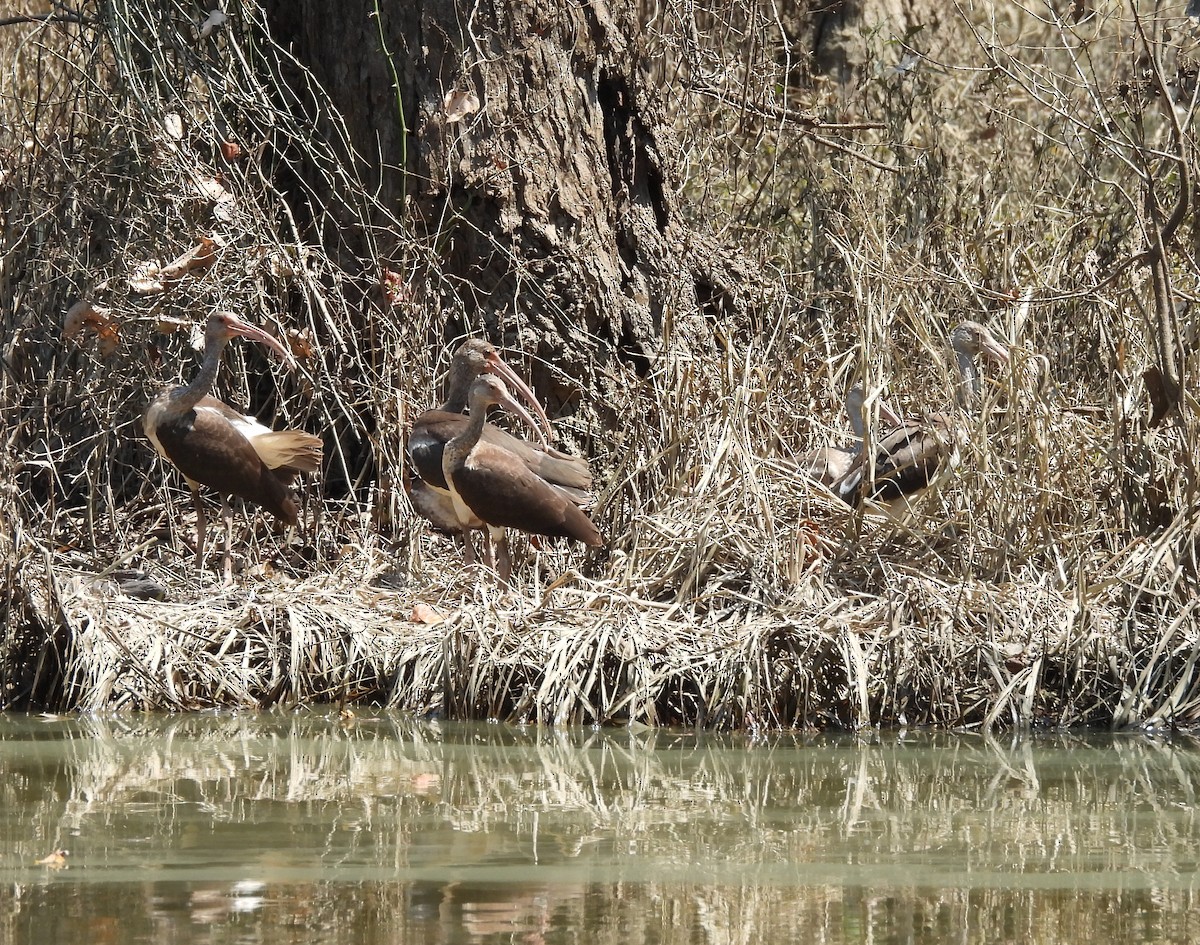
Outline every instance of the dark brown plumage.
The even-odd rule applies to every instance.
[[[847,471],[829,487],[849,504],[856,505],[867,499],[891,505],[905,502],[946,477],[958,460],[959,415],[937,412],[906,420],[883,434],[875,444],[870,456],[860,453]],[[981,355],[997,363],[1008,363],[1009,351],[985,326],[973,321],[963,321],[951,333],[951,345],[955,353],[959,376],[958,403],[963,410],[974,410],[981,393],[976,357]]]
[[[148,406],[143,419],[144,430],[158,452],[182,472],[192,493],[197,513],[196,567],[202,566],[206,521],[199,485],[207,485],[221,493],[226,527],[224,565],[226,581],[231,579],[229,548],[231,525],[227,496],[236,495],[261,507],[289,526],[297,524],[297,507],[287,487],[298,472],[314,472],[323,460],[321,438],[296,430],[272,431],[251,417],[242,415],[208,394],[215,380],[224,346],[232,337],[244,337],[267,345],[287,359],[288,353],[273,336],[225,311],[213,314],[206,324],[204,357],[200,371],[190,384],[165,390]]]
[[[538,435],[551,436],[553,431],[543,409],[528,386],[500,357],[494,346],[482,339],[470,339],[457,349],[451,359],[447,398],[441,407],[425,411],[415,421],[410,432],[407,449],[410,465],[416,476],[405,475],[406,489],[417,512],[443,530],[462,530],[465,542],[465,557],[469,564],[475,559],[468,529],[484,527],[475,515],[460,523],[446,483],[442,460],[445,444],[468,427],[468,419],[465,415],[470,387],[476,377],[490,373],[502,378],[527,402],[537,422],[522,410],[523,418]],[[528,468],[576,505],[585,505],[590,499],[591,474],[586,459],[565,454],[545,445],[530,443],[489,423],[484,423],[481,434],[482,440],[516,457]]]
[[[574,502],[535,473],[516,455],[482,438],[487,408],[495,403],[520,414],[522,408],[509,394],[503,382],[496,376],[482,375],[471,385],[469,399],[470,410],[467,427],[444,446],[443,470],[461,520],[469,514],[486,524],[494,542],[504,528],[511,527],[536,535],[571,538],[595,548],[605,543],[596,527]],[[501,581],[508,582],[510,566],[505,552],[497,565]]]

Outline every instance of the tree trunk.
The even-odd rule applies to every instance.
[[[575,411],[584,388],[593,404],[604,404],[606,389],[648,372],[664,338],[664,313],[689,315],[730,303],[729,283],[711,259],[696,254],[678,215],[662,123],[647,87],[633,0],[585,3],[427,0],[383,6],[377,22],[370,2],[333,3],[329,0],[267,1],[273,37],[312,69],[346,117],[352,141],[361,153],[372,156],[383,198],[411,231],[397,239],[394,264],[413,266],[403,247],[414,236],[437,252],[424,273],[424,290],[436,293],[439,278],[453,285],[462,311],[446,312],[441,342],[482,326],[493,337],[538,355],[534,384],[555,410]],[[607,428],[617,421],[599,407],[597,419]],[[394,67],[400,95],[391,87]]]

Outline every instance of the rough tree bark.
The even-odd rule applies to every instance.
[[[446,338],[482,322],[493,336],[518,344],[561,369],[534,374],[535,387],[557,408],[588,388],[596,402],[631,369],[645,376],[663,341],[665,313],[687,319],[738,302],[723,255],[697,249],[675,206],[668,138],[647,82],[634,0],[580,3],[551,0],[461,2],[432,0],[381,5],[378,20],[369,1],[267,0],[273,36],[313,70],[346,116],[352,138],[362,153],[377,157],[382,195],[418,234],[437,239],[440,273],[461,285],[465,322],[449,311]],[[446,103],[475,95],[480,109],[456,122]]]
[[[439,275],[456,283],[465,311],[447,311],[442,341],[482,324],[493,337],[518,346],[557,368],[535,370],[534,383],[553,408],[573,410],[582,387],[602,406],[607,388],[648,372],[667,337],[700,353],[721,343],[708,332],[708,317],[745,311],[762,290],[755,270],[726,248],[712,245],[683,221],[674,194],[672,138],[660,111],[640,31],[639,0],[478,0],[416,0],[376,5],[368,0],[264,0],[274,38],[311,69],[345,117],[354,146],[374,163],[381,196],[413,232],[437,246]],[[854,22],[892,24],[892,31],[936,14],[927,0],[859,0],[822,6],[799,0],[788,6],[794,23],[808,23],[812,54],[830,68],[857,67],[866,56]],[[479,110],[456,121],[446,105],[474,94]],[[598,420],[607,428],[618,421],[600,407]]]

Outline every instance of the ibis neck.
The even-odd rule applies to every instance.
[[[447,398],[441,409],[451,413],[462,413],[467,409],[469,391],[471,384],[474,380],[466,366],[454,360],[451,365]]]
[[[847,394],[845,405],[846,414],[856,437],[861,440],[864,436],[865,425],[864,410],[864,395],[861,387],[855,386]]]
[[[196,403],[211,391],[217,374],[223,349],[228,339],[218,338],[208,342],[205,347],[204,358],[199,371],[187,386],[179,389],[173,398],[180,412],[192,409]]]
[[[981,391],[978,368],[972,355],[965,351],[955,349],[959,377],[959,388],[957,394],[957,399],[959,406],[966,410],[971,411],[976,409],[979,402]]]
[[[481,437],[486,418],[488,404],[481,401],[472,401],[467,423],[460,433],[447,442],[444,448],[444,457],[450,457],[453,462],[469,454],[476,445]]]

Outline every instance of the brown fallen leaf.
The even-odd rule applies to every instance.
[[[413,607],[411,617],[411,621],[415,623],[420,623],[431,626],[439,624],[445,621],[446,617],[434,607],[423,602],[417,602]]]
[[[219,144],[219,150],[225,160],[231,162],[235,161],[242,156],[242,148],[235,142],[227,140],[222,140]]]
[[[215,262],[217,242],[209,237],[202,237],[198,244],[165,265],[161,264],[156,260],[149,261],[138,267],[128,281],[129,287],[133,292],[142,295],[159,294],[165,292],[167,283],[179,280],[192,271],[209,267]]]
[[[388,268],[384,267],[381,274],[380,282],[389,303],[395,305],[405,302],[410,302],[415,298],[411,287],[405,282],[404,275]]]
[[[211,176],[199,176],[195,181],[195,185],[201,196],[213,201],[217,201],[228,198],[230,195],[222,179],[218,174]]]
[[[159,294],[165,292],[166,287],[164,282],[159,276],[162,267],[156,260],[140,266],[128,280],[129,288],[137,294],[142,295]]]
[[[216,243],[212,238],[202,237],[199,243],[161,268],[159,275],[162,280],[173,280],[181,278],[191,271],[211,266],[216,261]]]
[[[210,205],[211,211],[216,218],[223,220],[227,220],[232,218],[235,206],[235,198],[228,188],[226,179],[220,173],[213,175],[195,174],[192,182],[199,197]]]
[[[310,329],[306,328],[301,330],[295,329],[288,329],[285,336],[289,348],[293,356],[299,361],[307,361],[313,357],[314,351]]]
[[[157,320],[156,325],[157,331],[163,334],[171,334],[175,332],[193,327],[193,321],[176,317],[160,315]]]
[[[98,339],[98,351],[102,357],[106,357],[114,352],[120,345],[119,325],[112,317],[109,309],[96,306],[86,299],[73,304],[64,317],[62,333],[63,340],[75,340],[85,330],[94,333]]]

